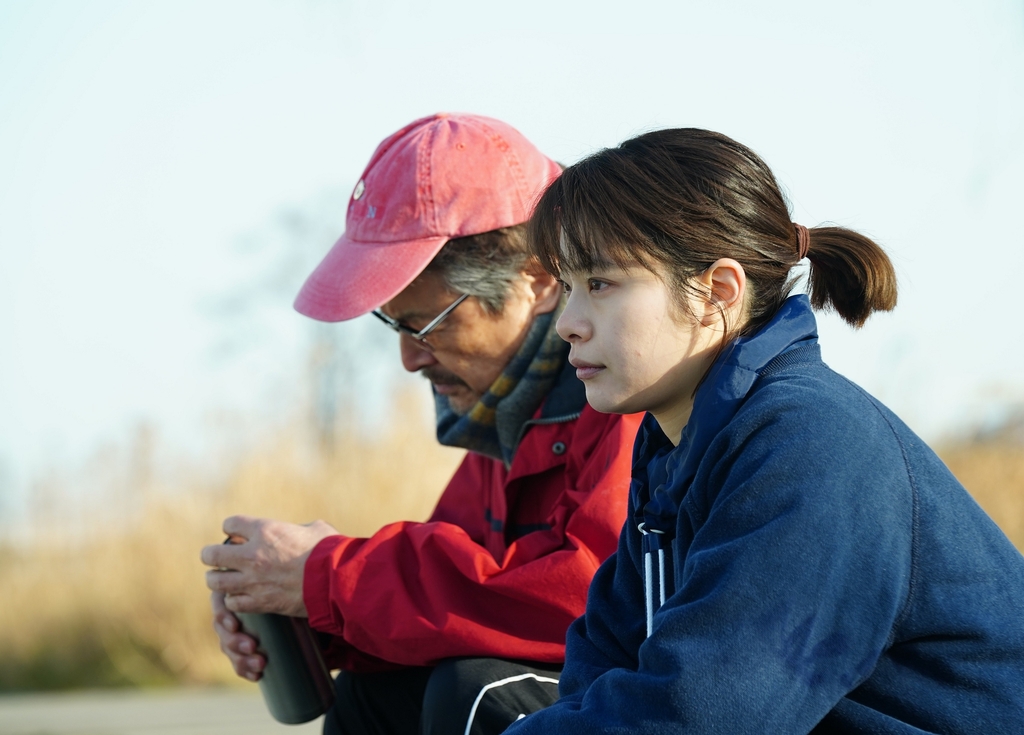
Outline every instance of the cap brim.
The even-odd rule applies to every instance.
[[[304,283],[294,303],[294,307],[298,312],[317,320],[329,322],[345,321],[367,313],[391,300],[410,284],[430,262],[448,239],[443,236],[391,243],[364,243],[352,241],[343,234]]]

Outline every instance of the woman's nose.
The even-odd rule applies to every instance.
[[[563,340],[572,343],[578,341],[589,339],[591,332],[589,323],[582,314],[578,303],[570,292],[565,306],[556,323],[556,331]]]
[[[404,333],[400,335],[400,351],[403,368],[410,372],[415,372],[423,368],[436,364],[437,360],[425,344]]]

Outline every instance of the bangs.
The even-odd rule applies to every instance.
[[[616,175],[617,151],[613,149],[606,149],[564,170],[542,195],[528,224],[528,235],[531,249],[546,271],[557,277],[564,272],[588,273],[613,265],[623,268],[639,266],[652,270],[656,260],[650,257],[656,250],[653,233],[646,230],[633,214],[630,199],[621,195],[626,182]]]

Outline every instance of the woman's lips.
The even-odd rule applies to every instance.
[[[586,380],[592,378],[604,369],[604,366],[592,364],[583,361],[571,360],[569,361],[576,369],[576,375],[579,380]]]

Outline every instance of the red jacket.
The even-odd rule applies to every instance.
[[[562,662],[567,626],[584,611],[589,583],[599,564],[614,551],[625,519],[633,440],[642,417],[602,414],[585,405],[581,412],[546,419],[543,405],[524,433],[508,471],[502,462],[470,452],[456,471],[427,523],[401,522],[388,525],[369,538],[328,537],[315,547],[304,568],[304,598],[312,628],[335,636],[326,654],[331,668],[366,670],[394,667],[432,665],[442,659],[459,656],[479,656]]]

